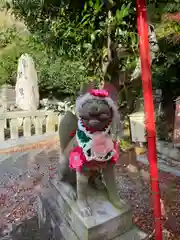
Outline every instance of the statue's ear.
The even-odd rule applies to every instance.
[[[119,101],[118,100],[118,93],[116,89],[113,85],[109,83],[105,83],[104,86],[104,88],[102,88],[108,92],[111,99],[115,102]]]
[[[94,82],[84,83],[82,84],[80,88],[79,94],[77,95],[84,95],[85,94],[90,90],[94,88],[95,88],[95,82],[93,81]]]

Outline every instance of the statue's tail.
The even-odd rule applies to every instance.
[[[73,138],[75,133],[77,129],[77,122],[78,122],[77,118],[72,112],[68,111],[67,111],[63,118],[61,120],[59,127],[59,134],[61,150],[63,153],[64,151],[68,145],[68,144],[72,138]]]

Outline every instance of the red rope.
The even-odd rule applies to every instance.
[[[158,178],[157,156],[156,147],[156,132],[155,128],[154,107],[153,103],[152,82],[151,76],[150,57],[150,52],[148,36],[148,27],[147,20],[146,5],[145,0],[137,0],[137,21],[139,37],[139,43],[141,63],[141,71],[143,88],[144,98],[145,113],[146,121],[145,120],[147,133],[148,149],[148,157],[150,168],[152,198],[154,214],[155,234],[155,240],[162,240],[162,234],[161,215],[160,194]]]

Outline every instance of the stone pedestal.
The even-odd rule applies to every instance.
[[[66,191],[71,191],[71,189],[68,189],[68,185],[60,185],[56,183],[53,183],[48,194],[39,196],[38,201],[38,205],[39,223],[43,233],[44,234],[43,239],[68,240],[97,240],[101,239],[106,240],[137,240],[146,239],[147,235],[139,230],[133,226],[132,221],[132,213],[130,208],[126,205],[120,210],[116,209],[108,200],[105,194],[101,193],[89,188],[89,196],[88,201],[93,213],[93,217],[84,218],[80,215],[76,202],[67,197]]]

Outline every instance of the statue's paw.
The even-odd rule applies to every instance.
[[[75,189],[69,184],[61,181],[58,183],[61,188],[61,191],[66,195],[72,200],[76,200],[77,198],[77,197]]]
[[[68,194],[68,195],[70,199],[75,201],[77,199],[77,195],[75,191],[73,190],[71,190]]]
[[[121,209],[124,207],[124,206],[120,200],[118,201],[114,201],[113,204],[116,208]]]
[[[83,218],[84,216],[84,218],[92,216],[92,213],[90,207],[87,207],[80,209],[80,212],[82,216]]]
[[[97,178],[96,180],[95,178],[94,184],[95,182],[95,186],[97,190],[105,190],[106,188],[104,184],[101,179]]]
[[[81,214],[84,218],[92,216],[92,212],[90,207],[88,205],[86,201],[78,200],[77,203],[78,206]]]
[[[119,197],[113,197],[115,198],[110,198],[110,201],[116,208],[121,209],[125,206],[123,204]]]

